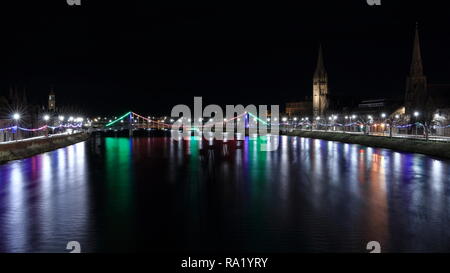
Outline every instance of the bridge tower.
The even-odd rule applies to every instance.
[[[133,130],[132,125],[133,127],[132,123],[133,119],[132,114],[130,111],[129,118],[129,137],[133,137]]]

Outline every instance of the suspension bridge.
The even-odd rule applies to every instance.
[[[213,118],[201,118],[195,123],[191,118],[183,117],[176,119],[178,120],[171,119],[167,123],[167,119],[163,120],[155,120],[136,113],[132,111],[129,111],[121,116],[106,123],[103,127],[99,127],[92,131],[100,131],[104,132],[111,131],[128,131],[129,136],[132,136],[134,131],[142,129],[153,130],[155,129],[168,131],[175,127],[178,128],[183,129],[183,131],[199,131],[208,128],[212,130],[221,126],[226,126],[231,123],[237,126],[244,126],[244,128],[254,127],[260,124],[269,125],[268,121],[263,120],[254,114],[249,112],[245,112],[232,118],[216,120]]]

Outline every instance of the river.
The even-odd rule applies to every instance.
[[[383,252],[442,252],[450,249],[450,162],[422,155],[312,139],[281,136],[279,149],[271,153],[259,150],[259,141],[247,139],[239,145],[235,142],[209,144],[195,140],[175,141],[167,137],[151,137],[117,138],[96,136],[87,141],[46,153],[0,165],[0,252],[67,252],[66,245],[68,241],[78,241],[83,252],[237,252],[367,252],[366,246],[369,241],[379,241]]]

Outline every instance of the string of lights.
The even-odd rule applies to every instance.
[[[18,130],[32,132],[44,130],[48,128],[52,129],[63,128],[81,128],[82,126],[82,124],[72,125],[74,124],[67,124],[65,125],[54,126],[50,126],[46,125],[38,128],[26,128],[17,126],[13,126],[2,128],[0,128],[0,131],[6,131],[11,130],[13,131]]]

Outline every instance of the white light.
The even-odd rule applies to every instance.
[[[73,121],[75,119],[72,117],[73,116],[69,117],[68,121]],[[106,118],[105,117],[105,119],[106,119]]]
[[[48,121],[50,118],[50,116],[48,115],[46,115],[42,118],[46,121]]]
[[[285,117],[281,120],[284,122],[288,121],[287,120],[287,118]]]
[[[395,118],[398,119],[401,117],[399,115],[395,115]]]
[[[64,121],[65,117],[63,116],[59,116],[59,120],[62,121]]]
[[[295,118],[294,117],[294,121],[297,121],[299,119]]]
[[[320,120],[322,118],[318,117],[317,116],[316,120]]]
[[[20,118],[20,114],[18,113],[14,113],[13,116],[14,121],[15,120],[19,120]]]
[[[384,113],[382,113],[381,116],[382,118],[386,118],[386,114]]]
[[[354,115],[353,114],[352,119],[356,119],[357,117],[358,116]]]
[[[369,114],[368,119],[372,120],[374,118],[370,115]]]
[[[270,122],[271,119],[269,118],[266,120]]]
[[[414,112],[414,116],[417,117],[421,114],[418,112]]]
[[[170,119],[170,122],[173,123],[174,121],[174,119]]]

